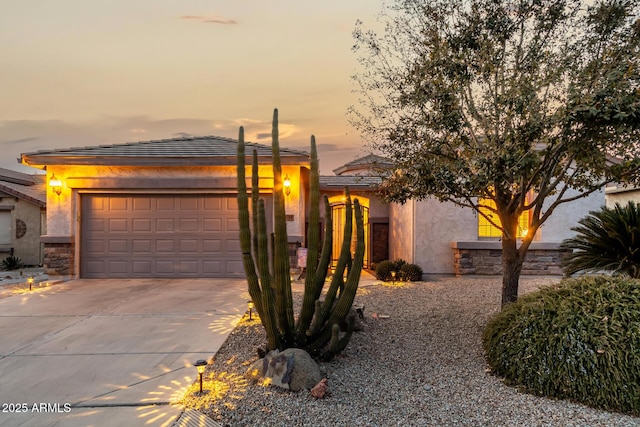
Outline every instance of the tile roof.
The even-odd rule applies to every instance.
[[[64,164],[127,164],[138,165],[165,164],[178,165],[182,162],[189,165],[198,164],[234,164],[237,153],[237,140],[229,138],[214,136],[178,138],[135,142],[131,143],[47,150],[22,154],[22,163],[33,165]],[[308,162],[309,154],[303,151],[281,148],[280,155],[283,163]],[[245,149],[247,156],[251,156],[252,151],[256,148],[259,158],[272,158],[272,146],[247,142]]]
[[[356,170],[366,169],[387,168],[393,166],[393,163],[388,159],[384,157],[373,154],[371,154],[355,159],[333,170],[335,174],[339,175],[349,171]]]
[[[11,196],[20,198],[28,201],[42,207],[46,206],[46,175],[31,175],[7,169],[0,168],[0,192],[5,193]]]
[[[329,190],[333,189],[340,190],[345,186],[349,186],[350,188],[367,189],[374,190],[381,182],[381,178],[374,176],[320,176],[320,189]]]

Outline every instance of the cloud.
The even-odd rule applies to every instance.
[[[38,137],[23,137],[25,138],[21,138],[12,140],[8,140],[0,141],[0,145],[5,145],[3,144],[12,145],[17,145],[22,144],[28,142],[34,141],[38,139]]]
[[[206,16],[192,15],[185,15],[179,19],[194,21],[202,23],[210,23],[228,25],[235,25],[239,23],[236,20],[227,18],[217,15]]]

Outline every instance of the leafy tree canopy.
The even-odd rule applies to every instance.
[[[351,121],[376,150],[392,159],[398,169],[384,180],[383,195],[387,200],[399,202],[431,196],[479,210],[478,197],[494,200],[495,206],[484,207],[500,219],[500,225],[489,214],[487,219],[503,231],[503,257],[506,241],[515,248],[517,219],[523,211],[530,211],[531,224],[515,259],[521,262],[535,232],[557,206],[601,189],[606,182],[632,182],[638,179],[640,148],[640,4],[635,0],[609,0],[589,2],[573,0],[397,0],[384,8],[381,17],[385,30],[379,34],[358,23],[354,32],[355,46],[362,68],[355,76],[361,103],[350,110]]]

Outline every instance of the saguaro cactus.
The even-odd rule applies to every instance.
[[[252,202],[253,220],[250,221],[249,203],[246,184],[244,131],[241,126],[239,133],[237,170],[240,237],[243,260],[250,295],[266,332],[269,350],[295,347],[304,349],[313,355],[329,360],[346,347],[353,329],[353,318],[348,323],[349,329],[341,336],[339,325],[347,318],[357,290],[364,257],[364,226],[361,208],[357,200],[353,201],[354,216],[349,192],[345,187],[346,209],[344,239],[339,259],[324,300],[320,300],[325,282],[331,257],[333,228],[329,203],[325,195],[325,226],[322,252],[318,254],[319,235],[317,226],[319,222],[319,170],[315,138],[311,137],[310,205],[305,286],[301,311],[294,320],[289,267],[285,211],[278,134],[278,112],[276,108],[273,115],[272,143],[274,186],[273,194],[274,210],[274,232],[272,258],[269,263],[269,257],[264,200],[258,198],[257,156],[254,150],[252,173]],[[352,259],[350,247],[353,217],[355,216],[357,241],[355,253]],[[347,265],[351,266],[345,283],[342,278]],[[253,238],[250,228],[251,221],[253,230]]]

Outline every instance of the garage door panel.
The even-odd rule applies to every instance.
[[[153,263],[149,260],[133,260],[132,263],[132,273],[135,275],[152,275],[153,271],[152,267]]]
[[[80,262],[82,277],[227,277],[243,275],[242,255],[238,235],[237,202],[235,197],[191,194],[179,195],[87,195],[82,195],[82,212]]]
[[[109,201],[109,209],[112,211],[118,210],[121,211],[126,211],[128,208],[129,200],[125,198],[110,198]]]
[[[133,212],[140,211],[152,211],[153,209],[153,205],[152,203],[153,199],[149,197],[137,197],[133,199],[132,208]]]
[[[87,221],[87,227],[89,231],[105,231],[105,220],[103,219],[93,219],[89,221]]]
[[[130,251],[129,250],[128,240],[118,239],[113,239],[109,241],[109,252],[112,254],[118,253],[122,254],[126,254]]]
[[[160,211],[164,211],[168,210],[172,211],[175,210],[175,202],[174,198],[157,198],[156,201],[156,209]]]
[[[136,240],[132,240],[132,252],[138,254],[151,254],[151,250],[152,244],[151,240],[147,239],[134,239]]]
[[[219,232],[222,230],[222,226],[223,224],[221,219],[217,218],[207,218],[203,219],[203,231],[208,232]]]
[[[179,249],[181,253],[193,253],[197,254],[199,251],[199,244],[198,246],[199,241],[195,239],[181,239],[179,242]]]
[[[128,230],[128,220],[126,219],[109,219],[108,222],[108,231],[111,232],[127,232]]]
[[[160,218],[156,220],[156,232],[174,232],[175,230],[175,220],[172,218]]]
[[[198,222],[199,222],[197,218],[180,218],[179,221],[179,227],[180,231],[185,232],[195,232],[199,231],[198,228]]]
[[[151,219],[145,218],[136,218],[132,219],[132,232],[136,233],[143,232],[151,232],[152,230],[152,223]]]
[[[119,260],[109,260],[107,263],[107,269],[110,274],[119,275],[127,275],[129,271],[128,269],[129,263],[127,260],[121,259]]]

